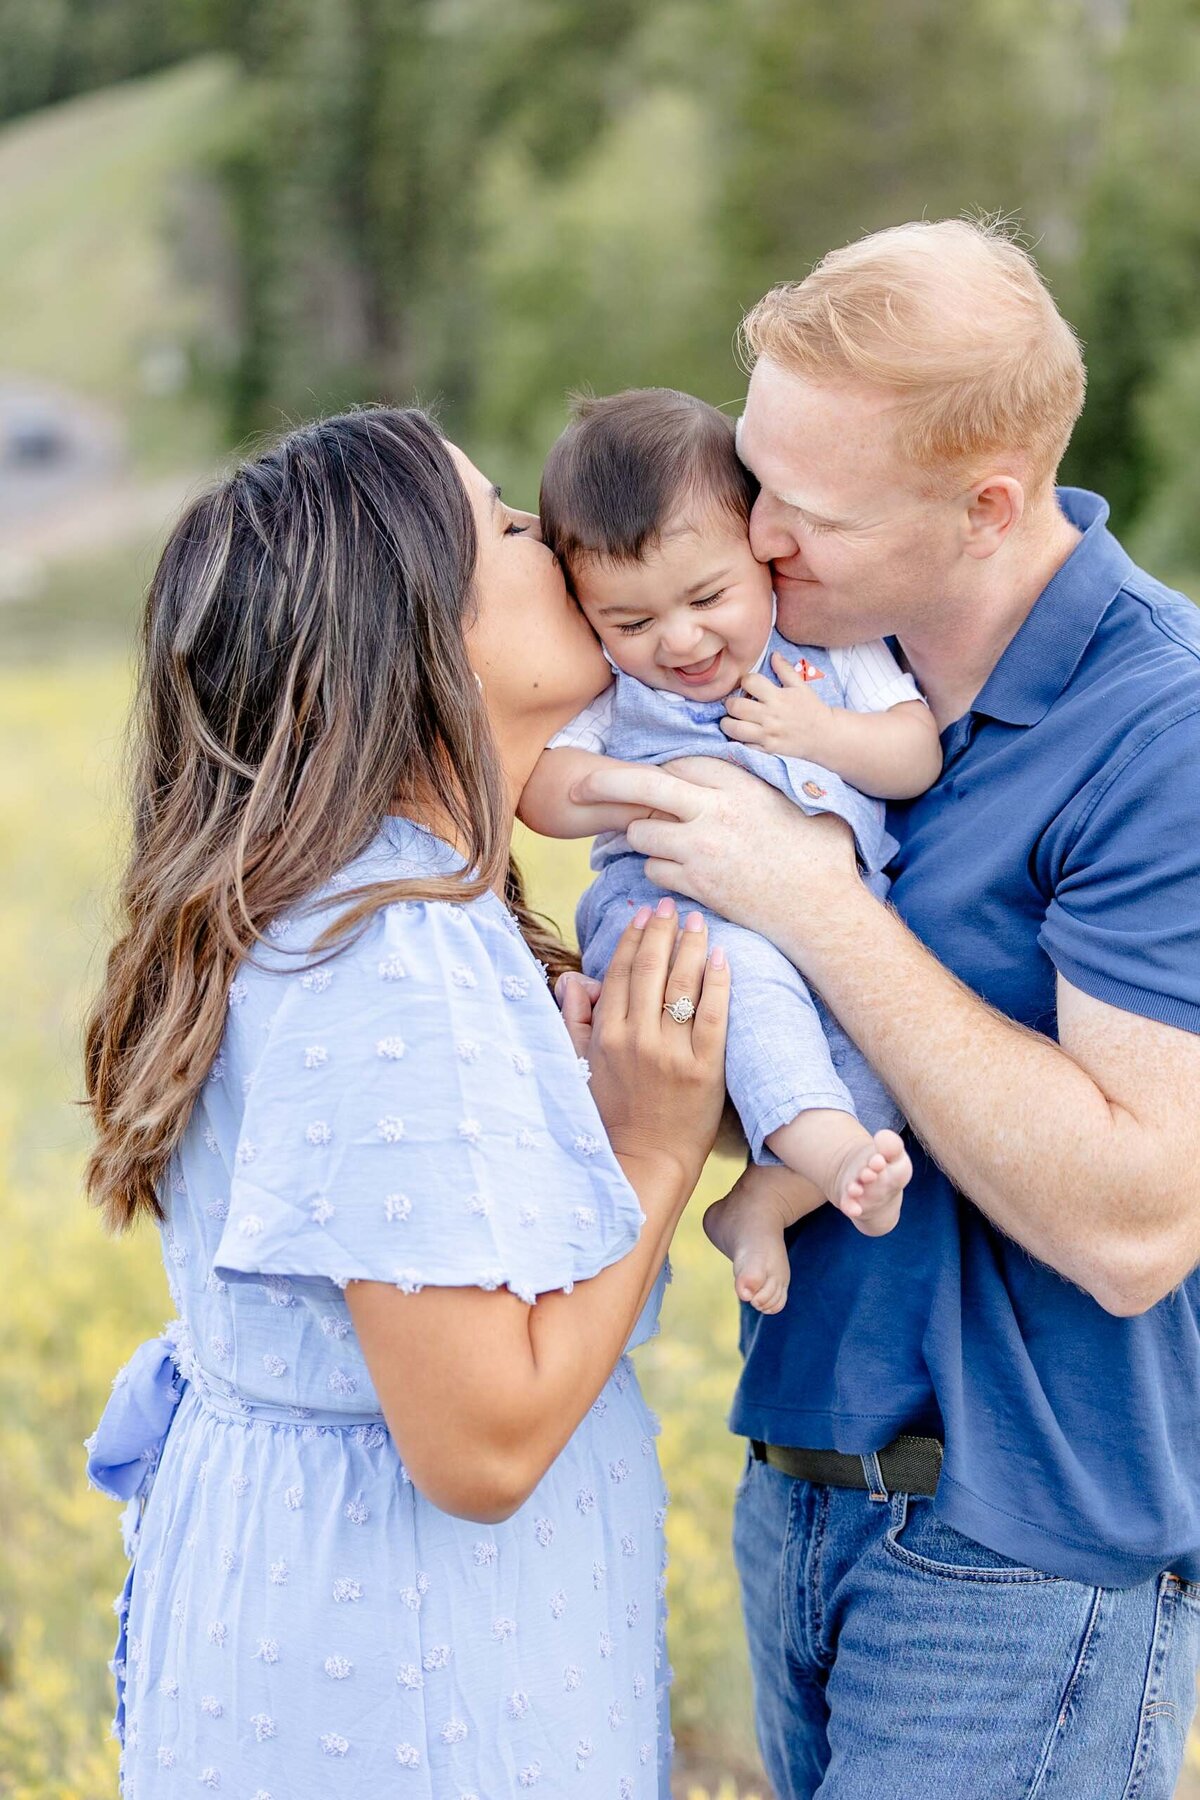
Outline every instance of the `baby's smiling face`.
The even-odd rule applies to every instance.
[[[772,626],[772,571],[753,556],[745,528],[716,505],[706,515],[693,520],[682,514],[667,525],[659,545],[633,564],[593,556],[579,559],[572,571],[574,588],[583,611],[618,668],[651,687],[706,701],[721,699],[732,692],[761,656]]]

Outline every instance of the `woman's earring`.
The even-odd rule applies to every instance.
[[[478,672],[474,672],[474,678],[481,694],[482,695],[484,691],[484,685]]]

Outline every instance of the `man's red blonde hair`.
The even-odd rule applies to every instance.
[[[788,373],[828,386],[845,382],[893,394],[899,451],[925,472],[936,492],[952,492],[1002,465],[1036,491],[1052,481],[1084,402],[1085,374],[1079,341],[1058,309],[1031,256],[1001,221],[944,220],[910,223],[880,231],[829,253],[804,280],[772,288],[744,318],[739,336],[747,369],[764,356]]]

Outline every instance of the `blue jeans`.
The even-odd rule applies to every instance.
[[[1200,1649],[1200,1586],[1168,1574],[1129,1590],[1090,1587],[1020,1566],[939,1522],[926,1498],[895,1493],[883,1499],[795,1479],[750,1459],[737,1491],[734,1543],[750,1649],[760,1749],[778,1800],[1134,1800],[1171,1800],[1195,1703]]]

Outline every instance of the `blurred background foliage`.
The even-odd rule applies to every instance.
[[[1200,510],[1190,503],[1197,452],[1200,260],[1200,9],[1190,0],[844,0],[183,0],[163,9],[151,0],[0,0],[0,118],[12,118],[208,52],[198,117],[167,102],[161,137],[188,131],[188,178],[174,192],[175,261],[193,294],[185,345],[191,393],[217,408],[223,441],[365,398],[438,401],[450,431],[507,464],[529,491],[569,386],[669,382],[729,403],[740,393],[728,346],[739,311],[774,280],[799,276],[827,247],[890,221],[982,209],[1016,215],[1087,347],[1092,393],[1068,472],[1109,494],[1120,531],[1183,573],[1200,564]]]
[[[539,466],[573,388],[668,382],[735,408],[745,385],[730,352],[739,313],[774,280],[799,277],[829,247],[885,223],[985,209],[1015,216],[1086,346],[1091,394],[1065,473],[1108,494],[1122,539],[1161,576],[1200,592],[1200,2],[1193,0],[464,0],[0,0],[0,993],[0,1220],[8,1279],[0,1323],[0,1792],[20,1800],[91,1800],[113,1792],[115,1759],[105,1739],[112,1596],[122,1579],[115,1510],[82,1487],[82,1447],[117,1365],[169,1312],[153,1238],[109,1245],[79,1199],[78,1021],[99,969],[122,842],[121,741],[133,624],[161,534],[186,493],[261,432],[367,399],[436,403],[447,428],[519,503],[535,502]],[[721,1424],[735,1372],[735,1315],[725,1266],[704,1247],[694,1212],[682,1229],[663,1335],[642,1353],[672,1490],[672,1620],[682,1784],[749,1793],[756,1779],[727,1517],[740,1452]],[[579,847],[525,845],[536,897],[566,924],[586,874]],[[8,451],[43,453],[54,434],[91,447],[72,464],[18,469]],[[708,1194],[731,1173],[713,1164]]]

